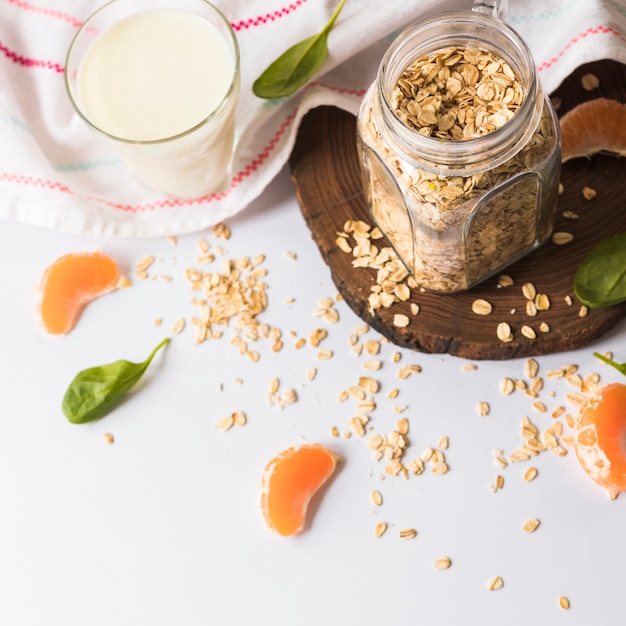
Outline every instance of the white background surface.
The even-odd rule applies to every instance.
[[[498,389],[501,377],[524,378],[524,361],[478,362],[476,371],[462,371],[464,361],[448,355],[425,355],[383,344],[381,370],[372,374],[383,385],[370,424],[373,432],[387,434],[402,415],[411,419],[409,461],[448,435],[448,475],[382,479],[385,464],[374,462],[362,438],[331,438],[333,425],[343,433],[356,410],[355,401],[338,402],[339,393],[357,382],[369,357],[352,355],[347,339],[362,322],[340,301],[340,322],[332,326],[312,315],[321,298],[336,295],[335,287],[299,211],[286,170],[254,206],[230,222],[232,239],[215,241],[208,232],[179,237],[177,246],[166,240],[93,240],[7,223],[0,224],[0,278],[4,294],[0,315],[3,338],[0,354],[0,624],[11,626],[243,625],[448,624],[623,625],[625,497],[613,502],[584,475],[572,452],[562,459],[549,452],[501,471],[493,463],[494,447],[508,454],[520,445],[520,422],[525,414],[542,430],[555,422],[549,414],[565,401],[572,389],[562,380],[547,380],[547,371],[575,362],[584,376],[598,370],[604,383],[624,379],[592,357],[592,350],[613,350],[617,361],[625,361],[624,324],[589,348],[537,359],[546,384],[540,395],[549,412],[534,412],[531,399],[519,391],[505,398]],[[274,354],[268,341],[251,346],[263,355],[258,363],[248,362],[230,343],[229,329],[222,340],[195,345],[191,324],[155,358],[142,384],[122,406],[101,421],[80,426],[69,424],[59,408],[66,387],[78,370],[118,359],[143,360],[179,318],[196,314],[183,270],[195,264],[199,236],[224,248],[229,259],[266,254],[269,306],[259,319],[283,331],[284,350]],[[46,266],[63,253],[98,249],[114,256],[129,275],[141,257],[151,253],[159,260],[150,272],[172,274],[173,282],[133,280],[133,287],[106,295],[88,306],[71,335],[49,337],[36,325],[34,288]],[[297,537],[283,538],[266,529],[256,501],[263,466],[280,450],[303,441],[324,443],[343,456],[340,470],[314,504],[308,530]],[[318,326],[330,332],[322,347],[334,350],[333,359],[318,362],[315,348],[294,349],[289,330],[304,338]],[[271,378],[297,390],[300,400],[282,410],[266,402]],[[248,424],[223,433],[213,423],[236,410],[246,411]],[[419,363],[424,372],[401,381],[396,376],[399,365]],[[542,521],[534,535],[522,533],[521,524],[532,516]],[[432,563],[445,554],[453,560],[450,570],[437,572]],[[535,482],[523,482],[522,473],[532,463],[540,472]],[[383,493],[384,505],[375,508],[368,499],[373,488]],[[399,531],[410,526],[419,532],[414,541],[399,539]],[[487,580],[499,574],[505,588],[488,592]],[[376,540],[373,529],[379,520],[389,523],[387,534]],[[481,400],[491,404],[491,414],[480,418],[476,407]],[[506,481],[497,494],[489,490],[499,472]],[[561,594],[571,599],[570,611],[558,608]],[[306,379],[311,366],[319,369],[315,381]],[[386,397],[395,386],[401,391],[395,401]],[[106,431],[114,434],[114,445],[103,442]],[[390,357],[398,350],[403,357],[397,366]]]

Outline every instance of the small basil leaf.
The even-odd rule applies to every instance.
[[[592,308],[612,306],[626,300],[626,233],[621,233],[598,244],[583,260],[576,272],[574,279],[574,291],[579,300],[584,304]]]
[[[626,376],[626,363],[620,364],[605,356],[597,352],[594,352],[593,355],[607,364],[613,367]]]
[[[76,424],[81,424],[96,420],[108,414],[121,401],[124,396],[141,378],[159,349],[169,342],[170,338],[165,338],[152,352],[143,363],[135,363],[125,360],[119,360],[108,364],[88,368],[79,372],[70,384],[63,398],[62,407],[63,412],[70,422]]]
[[[346,0],[341,0],[330,20],[321,32],[291,47],[274,61],[269,66],[253,84],[253,93],[258,97],[266,99],[282,98],[291,95],[301,87],[320,69],[327,57],[328,53],[327,41],[330,32]]]

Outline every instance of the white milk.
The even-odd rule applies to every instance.
[[[112,138],[118,151],[139,176],[152,186],[173,195],[190,196],[208,192],[223,183],[229,166],[234,134],[234,112],[238,89],[238,70],[233,46],[210,22],[191,13],[174,9],[152,9],[138,12],[115,23],[95,38],[86,51],[76,74],[76,97],[83,114],[92,125]],[[222,104],[232,85],[235,75],[237,87],[214,117],[203,123]],[[132,142],[155,142],[138,144]],[[193,133],[186,132],[196,127]]]

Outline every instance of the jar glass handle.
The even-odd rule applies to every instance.
[[[508,8],[508,0],[475,0],[473,4],[472,11],[486,14],[503,21],[505,20]]]

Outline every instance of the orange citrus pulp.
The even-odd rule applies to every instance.
[[[562,161],[583,156],[588,156],[603,151],[626,156],[626,106],[615,100],[604,98],[596,98],[578,105],[562,116],[560,122],[562,153]]]
[[[330,450],[319,444],[307,444],[297,447],[292,447],[281,452],[270,461],[263,472],[261,486],[261,506],[267,527],[284,536],[290,536],[302,530],[305,524],[307,508],[311,498],[333,473],[337,465],[338,457]]]
[[[92,300],[116,287],[120,278],[117,265],[111,257],[98,252],[91,253],[73,253],[62,256],[46,268],[39,285],[37,311],[40,323],[46,331],[52,334],[67,334],[75,325],[84,307]]]
[[[613,492],[626,491],[626,384],[614,383],[605,386],[583,405],[575,430],[575,450],[582,467],[597,484]]]

